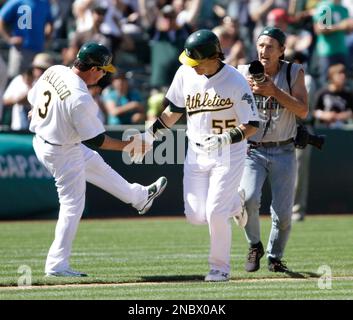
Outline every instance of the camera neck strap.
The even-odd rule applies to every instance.
[[[293,63],[291,62],[289,62],[287,66],[286,75],[286,77],[288,85],[290,95],[292,95],[291,80],[291,70]]]
[[[267,119],[265,127],[262,137],[262,139],[264,138],[270,126],[272,118],[272,112],[271,108],[269,108],[269,112],[268,121]],[[265,99],[271,101],[272,99],[271,97],[268,97],[268,99]],[[272,101],[271,104],[272,106]]]

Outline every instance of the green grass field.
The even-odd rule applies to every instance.
[[[187,223],[184,218],[149,218],[98,220],[82,220],[74,244],[71,262],[72,268],[89,273],[89,278],[44,278],[43,272],[46,255],[53,238],[56,221],[0,222],[0,299],[121,299],[125,300],[140,299],[146,300],[161,299],[327,299],[353,299],[353,216],[346,216],[328,216],[308,217],[305,222],[294,224],[285,257],[292,274],[280,274],[267,271],[266,258],[262,259],[261,269],[255,273],[244,272],[244,263],[247,251],[247,245],[243,232],[234,225],[233,232],[232,261],[232,277],[229,283],[204,283],[203,278],[208,271],[207,261],[209,245],[208,230],[206,226],[193,226]],[[16,285],[21,275],[17,270],[24,265],[31,267],[32,287],[20,288]],[[320,276],[321,272],[319,268],[324,265],[330,266],[332,273],[331,287]],[[270,220],[266,217],[261,220],[263,242],[267,243],[270,227]],[[329,287],[325,289],[319,289],[320,283]]]

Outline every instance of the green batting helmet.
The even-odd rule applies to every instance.
[[[91,66],[95,66],[99,67],[104,70],[111,73],[116,73],[116,68],[111,64],[112,59],[112,55],[110,51],[103,45],[95,42],[89,42],[84,44],[83,44],[79,51],[77,55],[78,60],[86,65]]]
[[[187,39],[185,43],[184,48],[185,49],[179,57],[179,61],[183,64],[193,67],[198,65],[201,60],[212,57],[217,54],[222,57],[223,55],[219,41],[217,37],[212,31],[205,29],[201,29],[191,34]]]

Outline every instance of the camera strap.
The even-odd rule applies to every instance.
[[[265,128],[261,139],[263,139],[265,136],[270,126],[270,125],[272,118],[272,111],[270,107],[269,112],[269,116],[265,126]],[[270,99],[268,100],[271,100],[271,97],[267,98],[269,99],[266,99],[266,100]]]
[[[288,85],[290,95],[292,95],[291,80],[291,70],[293,63],[291,62],[289,62],[287,66],[286,75],[286,77]]]

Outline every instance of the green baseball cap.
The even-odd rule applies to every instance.
[[[184,51],[179,55],[179,60],[182,64],[187,65],[193,67],[199,65],[200,61],[213,56],[216,54],[222,55],[222,52],[219,40],[215,34],[211,30],[205,29],[201,29],[191,34],[187,39],[184,46]]]
[[[103,45],[98,43],[92,42],[88,42],[83,44],[79,51],[77,55],[77,59],[83,63],[89,66],[95,66],[99,67],[107,72],[113,73],[116,72],[116,68],[112,64],[112,55],[110,51]]]
[[[267,36],[268,36],[277,40],[281,46],[284,46],[286,38],[286,36],[284,32],[278,28],[269,26],[268,26],[263,29],[258,38],[259,38],[264,35]]]

